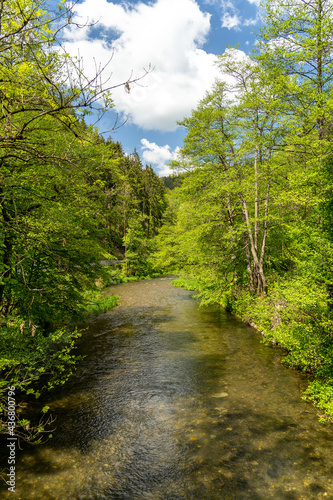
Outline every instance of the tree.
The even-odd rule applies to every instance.
[[[324,237],[324,231],[331,234],[329,208],[332,203],[332,175],[330,174],[332,161],[332,109],[333,43],[333,5],[331,0],[309,0],[280,1],[268,0],[264,3],[265,13],[264,24],[256,56],[269,71],[279,74],[279,78],[274,78],[272,72],[272,83],[285,104],[283,121],[288,132],[286,139],[281,148],[285,156],[285,162],[289,164],[289,188],[283,195],[293,206],[293,211],[299,213],[306,227],[307,240],[316,239],[315,233],[319,229]],[[322,253],[320,268],[326,271],[317,274],[316,279],[327,279],[330,283],[328,262],[330,258],[326,251]],[[328,247],[323,240],[322,249]]]
[[[237,60],[233,51],[228,51],[218,62],[222,75],[227,75],[232,83],[219,82],[200,104],[190,117],[180,123],[188,129],[181,152],[192,172],[184,181],[181,191],[187,193],[196,209],[196,215],[191,214],[192,226],[197,226],[199,217],[202,234],[204,224],[208,231],[209,239],[216,239],[216,232],[222,231],[220,244],[216,243],[224,255],[224,259],[220,256],[219,272],[221,272],[221,260],[229,268],[229,272],[223,271],[231,282],[243,280],[242,273],[246,269],[250,290],[259,293],[267,293],[267,281],[264,271],[269,222],[273,220],[276,214],[269,214],[269,207],[272,203],[272,179],[279,177],[279,170],[273,159],[273,150],[281,141],[283,130],[278,124],[277,120],[281,109],[280,102],[267,74],[261,66],[250,60]],[[184,162],[180,162],[180,166],[184,168]]]
[[[332,418],[333,407],[332,400],[332,271],[333,267],[332,224],[332,98],[332,22],[333,4],[328,0],[268,0],[263,4],[266,9],[265,24],[253,58],[240,60],[236,51],[228,50],[218,61],[222,73],[221,80],[182,124],[188,129],[177,165],[186,173],[181,186],[173,191],[165,225],[159,235],[159,262],[190,277],[195,277],[202,301],[222,303],[240,317],[256,324],[268,339],[280,344],[289,351],[289,364],[318,377],[308,388],[305,394]]]
[[[99,73],[92,80],[85,77],[79,65],[59,50],[57,34],[61,26],[69,23],[71,11],[65,9],[63,1],[59,14],[53,16],[44,9],[45,1],[15,0],[10,2],[3,0],[0,4],[0,162],[1,182],[0,191],[1,213],[0,219],[2,256],[0,268],[2,279],[0,286],[0,302],[4,316],[17,306],[11,294],[12,287],[19,274],[26,285],[28,274],[23,268],[32,257],[17,251],[17,242],[24,242],[24,249],[35,239],[37,245],[51,241],[50,234],[44,238],[43,233],[47,225],[41,226],[38,222],[50,203],[54,208],[60,199],[72,203],[79,199],[78,190],[91,174],[88,167],[81,162],[80,146],[87,146],[87,130],[81,123],[78,117],[94,107],[106,109],[112,105],[110,91],[112,87],[103,85]],[[62,246],[48,250],[61,268],[68,268],[68,254]],[[76,263],[72,269],[73,276],[77,275],[77,267],[82,265],[83,275],[89,270],[84,259]],[[69,224],[69,213],[66,222],[62,213],[63,234],[68,234],[69,227],[75,235],[74,227]],[[54,220],[52,225],[61,227],[61,223]],[[66,241],[59,234],[58,241]],[[56,214],[52,209],[48,214]],[[67,248],[69,239],[67,235]]]
[[[103,110],[112,106],[110,83],[101,83],[102,74],[98,74],[92,79],[86,78],[79,64],[62,51],[58,39],[59,30],[71,21],[71,12],[62,1],[59,13],[53,15],[46,9],[47,3],[40,0],[0,0],[0,305],[1,347],[0,368],[3,378],[0,382],[0,391],[12,383],[20,392],[39,394],[40,390],[64,382],[71,373],[75,358],[71,353],[77,333],[62,324],[71,319],[83,298],[85,288],[93,288],[102,271],[98,263],[108,249],[102,246],[106,231],[99,226],[98,217],[106,203],[99,171],[106,157],[104,143],[94,129],[84,124],[83,116],[93,108]],[[108,165],[115,179],[119,175],[116,169],[117,159],[114,154]],[[39,390],[34,384],[39,380]]]
[[[331,97],[333,69],[333,40],[332,36],[333,26],[333,6],[331,0],[295,0],[291,2],[287,0],[266,0],[263,5],[265,10],[264,26],[258,45],[257,57],[265,66],[278,71],[279,77],[284,74],[290,77],[283,80],[283,86],[275,79],[276,89],[279,85],[281,94],[289,104],[288,118],[293,117],[292,123],[295,128],[293,146],[295,150],[301,148],[316,158],[324,158],[328,151],[330,139],[332,101]]]

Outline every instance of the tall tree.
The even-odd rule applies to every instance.
[[[48,4],[42,0],[1,0],[0,5],[0,171],[1,178],[0,193],[1,210],[0,215],[1,250],[0,275],[0,302],[4,316],[17,306],[11,291],[15,280],[20,276],[20,281],[40,294],[43,286],[35,286],[31,288],[24,267],[33,257],[25,252],[33,241],[38,248],[42,240],[46,246],[51,244],[53,236],[46,236],[47,230],[58,234],[57,239],[64,244],[48,249],[49,257],[58,262],[58,268],[68,269],[62,258],[68,259],[64,241],[69,245],[69,219],[77,221],[77,229],[84,220],[73,215],[80,205],[79,186],[83,186],[93,174],[89,169],[90,159],[85,166],[81,159],[80,146],[88,151],[89,133],[78,118],[93,107],[106,109],[112,106],[110,90],[101,83],[102,75],[97,74],[91,79],[86,78],[79,65],[64,52],[60,51],[57,34],[61,26],[69,23],[71,11],[65,7],[65,2],[61,2],[59,14],[53,15],[44,8]],[[67,212],[67,222],[63,210],[55,210],[65,200],[73,206],[73,211]],[[84,258],[71,267],[73,278],[77,273],[78,266],[82,265],[85,273],[89,271]],[[38,223],[47,211],[48,204],[54,208],[49,208],[49,221],[43,225]],[[76,230],[72,224],[72,242]],[[62,231],[61,224],[57,217],[62,217]],[[89,248],[81,245],[81,250]],[[22,245],[20,252],[17,245]]]
[[[333,37],[333,5],[331,0],[300,0],[286,1],[266,0],[263,4],[265,11],[264,25],[258,45],[257,59],[269,70],[272,76],[272,83],[279,94],[281,100],[285,102],[285,110],[282,119],[288,132],[282,148],[288,168],[288,185],[284,193],[284,198],[289,201],[294,213],[299,215],[310,243],[313,230],[320,229],[323,237],[323,229],[331,226],[328,208],[332,202],[332,177],[330,173],[332,161],[332,117]],[[321,257],[321,267],[327,270],[321,275],[326,275],[329,270],[326,264],[331,260],[325,251]],[[322,248],[327,246],[323,243]]]
[[[209,204],[209,217],[206,209],[200,208],[200,203],[196,203],[198,212],[195,221],[201,215],[202,219],[200,225],[205,224],[224,228],[220,249],[224,248],[225,260],[230,268],[234,268],[231,279],[236,281],[235,264],[240,270],[246,268],[250,290],[259,293],[267,293],[267,282],[264,269],[267,252],[267,242],[269,221],[274,219],[274,215],[268,211],[272,202],[272,179],[278,178],[279,170],[273,159],[273,149],[281,142],[282,130],[277,121],[281,109],[279,100],[267,74],[258,64],[250,60],[236,60],[234,51],[229,51],[218,60],[222,75],[228,75],[230,84],[222,81],[216,85],[214,90],[201,102],[190,118],[185,119],[182,123],[188,130],[181,153],[193,171],[184,182],[182,192],[197,178],[196,191],[202,193],[196,196],[201,200],[201,194],[205,197],[205,205]]]
[[[62,0],[60,12],[54,15],[47,10],[48,3],[41,0],[0,0],[0,328],[0,370],[3,378],[0,382],[0,395],[10,382],[20,390],[33,392],[31,385],[43,375],[48,375],[47,387],[65,381],[71,372],[74,357],[70,355],[76,333],[58,326],[69,320],[82,300],[84,289],[93,287],[101,272],[98,262],[109,249],[103,246],[106,230],[100,226],[98,215],[103,213],[107,192],[112,195],[113,184],[119,177],[117,154],[107,155],[104,143],[93,128],[85,125],[83,119],[85,112],[95,108],[107,109],[112,106],[111,87],[101,85],[101,74],[92,79],[86,78],[80,66],[61,50],[57,38],[59,29],[70,22],[71,12]],[[109,171],[109,186],[99,173],[106,157]],[[4,430],[0,421],[0,432]]]

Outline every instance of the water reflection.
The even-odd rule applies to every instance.
[[[216,307],[199,308],[191,293],[171,286],[169,280],[156,280],[148,282],[130,283],[113,287],[112,293],[120,294],[123,302],[116,310],[91,321],[89,331],[81,341],[81,352],[87,355],[76,375],[66,388],[56,394],[50,404],[53,414],[58,414],[56,438],[37,450],[26,450],[21,454],[17,478],[17,497],[24,499],[162,499],[312,499],[333,498],[331,428],[318,423],[315,410],[299,398],[306,381],[304,377],[283,367],[280,362],[283,353],[260,343],[260,336]],[[9,496],[3,489],[2,498]]]

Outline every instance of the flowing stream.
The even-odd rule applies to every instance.
[[[301,391],[306,387],[307,377],[284,367],[281,363],[284,353],[279,349],[264,345],[259,334],[253,329],[241,323],[218,307],[199,307],[191,292],[173,287],[168,278],[118,285],[110,288],[110,293],[120,295],[121,305],[108,313],[89,320],[89,331],[81,338],[80,350],[86,357],[79,365],[76,375],[48,402],[53,415],[57,415],[55,437],[39,448],[28,448],[18,454],[15,494],[8,492],[2,484],[0,498],[39,499],[196,500],[231,499],[333,499],[333,458],[332,426],[320,424],[313,406],[301,400]]]

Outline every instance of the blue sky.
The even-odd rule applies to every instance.
[[[185,132],[176,122],[188,115],[211,86],[218,74],[215,64],[216,56],[224,52],[227,46],[239,46],[239,50],[248,53],[252,50],[256,32],[260,29],[259,0],[169,0],[135,1],[79,0],[75,7],[75,21],[86,27],[67,29],[64,33],[66,48],[72,55],[81,58],[87,76],[94,75],[97,67],[103,67],[112,58],[104,73],[104,81],[109,78],[108,85],[117,85],[133,77],[141,77],[150,66],[154,69],[136,85],[132,85],[129,94],[122,86],[113,90],[114,109],[106,114],[98,125],[100,132],[121,142],[126,153],[132,153],[135,147],[145,164],[151,164],[159,175],[167,175],[170,171],[167,164],[175,155],[182,142]],[[118,123],[126,122],[122,127],[110,133],[118,116]]]

